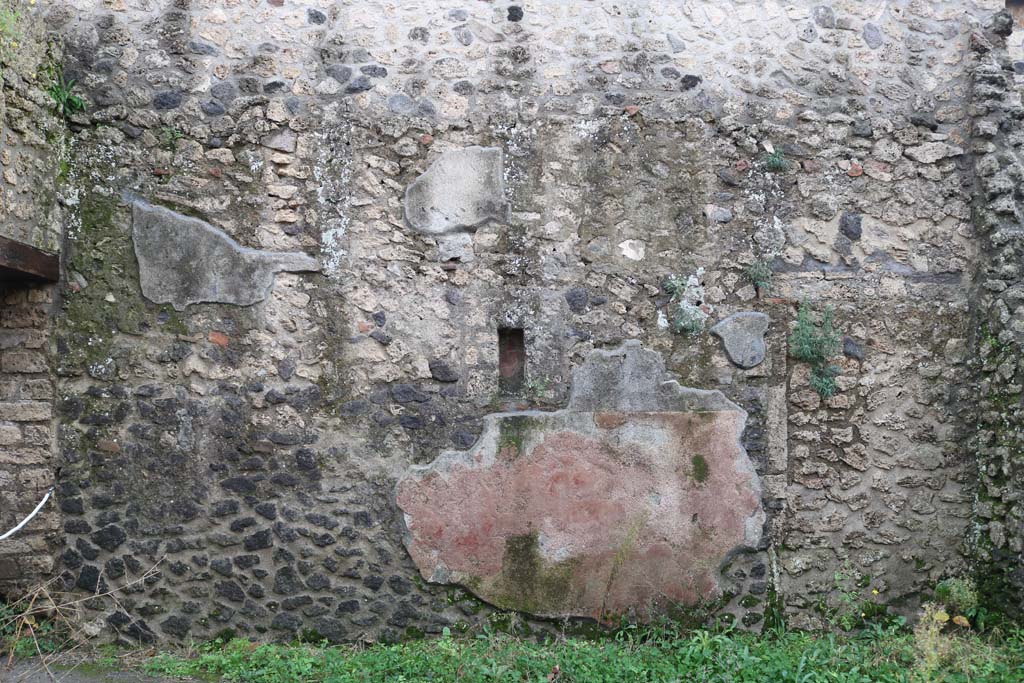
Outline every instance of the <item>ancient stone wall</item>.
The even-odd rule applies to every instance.
[[[1000,2],[669,3],[241,2],[64,3],[47,8],[48,27],[64,36],[65,66],[90,106],[70,119],[74,133],[58,198],[69,210],[53,359],[58,391],[56,450],[65,545],[60,570],[66,583],[85,593],[130,584],[116,608],[95,603],[96,616],[131,639],[207,637],[224,629],[267,638],[314,632],[333,640],[393,638],[479,623],[498,605],[546,616],[614,612],[643,616],[658,602],[705,603],[752,629],[777,605],[796,626],[822,625],[837,577],[883,607],[908,613],[935,579],[966,570],[974,488],[964,406],[972,344],[969,292],[979,248],[973,225],[972,38]],[[607,394],[666,381],[721,396],[710,404],[626,403],[569,403],[574,376],[627,341],[639,342],[651,371],[619,380]],[[842,339],[831,397],[811,388],[811,367],[794,359],[787,339],[802,301],[819,315],[832,306]],[[649,585],[624,580],[615,559],[663,552],[665,574]],[[741,517],[765,521],[758,533],[743,533],[718,485],[761,493]],[[579,525],[589,519],[623,519],[612,551]],[[564,500],[612,481],[622,490],[517,513],[516,502]],[[431,499],[458,495],[472,479],[473,505],[436,504],[444,525],[431,523]],[[678,553],[703,532],[716,550],[688,564]],[[642,430],[661,450],[628,455]],[[486,544],[476,523],[486,512],[498,526]],[[666,521],[647,522],[676,497],[683,502]]]
[[[58,252],[61,238],[61,212],[54,195],[65,131],[62,118],[56,114],[54,100],[47,91],[52,82],[53,68],[61,61],[59,36],[49,36],[39,15],[28,2],[4,2],[2,9],[3,28],[0,32],[0,63],[2,67],[3,86],[0,90],[0,198],[0,208],[3,218],[0,236],[52,253]]]
[[[33,13],[27,3],[3,3],[0,7],[0,195],[0,246],[3,250],[3,266],[18,265],[12,258],[12,243],[28,245],[34,253],[57,254],[61,235],[61,209],[55,200],[61,150],[65,134],[63,120],[54,110],[54,102],[46,90],[52,65],[60,62],[60,40],[48,37],[40,16]],[[0,267],[0,411],[0,535],[17,524],[36,507],[54,483],[54,437],[51,424],[55,382],[51,372],[50,333],[53,326],[55,285],[44,284],[40,278]],[[13,538],[0,542],[0,594],[9,595],[54,575],[55,562],[63,542],[59,533],[60,519],[54,504],[49,501],[40,514]],[[26,264],[31,274],[39,263]]]
[[[50,371],[48,347],[53,316],[54,285],[18,285],[4,284],[2,288],[3,309],[0,313],[0,463],[0,534],[12,528],[31,512],[54,484],[54,437],[52,427],[54,384]],[[56,561],[63,542],[60,533],[60,516],[55,505],[51,501],[16,536],[0,542],[0,594],[12,595],[53,575]]]
[[[1024,341],[1024,283],[1022,277],[1024,238],[1019,188],[1024,172],[1020,154],[1024,139],[1021,131],[1024,109],[1021,105],[1021,85],[1007,51],[1006,39],[1012,28],[1007,18],[1002,16],[991,35],[976,37],[972,46],[979,59],[973,73],[974,165],[978,188],[975,205],[981,250],[972,301],[974,305],[973,347],[979,350],[971,365],[978,382],[972,388],[976,411],[971,445],[977,459],[979,481],[975,507],[975,522],[970,539],[978,561],[983,594],[994,605],[1019,615],[1024,611],[1024,566],[1024,510],[1020,501],[1024,472],[1021,466],[1022,446],[1022,387],[1021,346]]]

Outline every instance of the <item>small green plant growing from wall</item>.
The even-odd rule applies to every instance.
[[[703,268],[698,268],[696,272],[685,279],[675,275],[668,277],[663,286],[664,290],[670,295],[668,324],[675,333],[690,336],[698,334],[703,330],[711,312],[711,307],[704,301],[705,297],[704,289],[700,279],[704,272]]]
[[[764,259],[759,259],[744,269],[744,274],[749,282],[760,292],[765,292],[770,291],[771,287],[773,274],[770,262]]]
[[[936,586],[935,595],[940,602],[927,602],[923,604],[913,631],[913,642],[915,654],[915,671],[922,681],[948,680],[940,674],[949,671],[962,670],[966,668],[964,660],[968,654],[963,636],[972,630],[972,624],[966,613],[977,609],[978,596],[973,582],[969,579],[952,578],[941,582]]]
[[[780,150],[775,150],[765,154],[763,161],[765,168],[770,172],[784,172],[789,169],[790,163],[785,157],[784,153]]]
[[[0,75],[2,75],[2,67],[10,63],[13,59],[19,46],[21,38],[21,30],[20,25],[21,13],[6,3],[0,3]]]
[[[63,74],[59,73],[59,69],[54,69],[47,91],[55,103],[55,111],[66,118],[85,110],[85,102],[83,98],[73,92],[76,79],[66,80]]]
[[[537,402],[543,401],[546,397],[551,384],[551,378],[547,375],[540,377],[528,377],[523,386],[524,394],[528,397]]]
[[[811,366],[810,386],[823,398],[831,398],[838,390],[835,378],[841,369],[829,362],[839,350],[839,336],[834,327],[834,315],[831,307],[826,307],[819,326],[815,324],[809,304],[804,300],[799,309],[796,325],[789,339],[790,351],[791,356],[807,363]]]
[[[160,129],[160,135],[161,146],[166,150],[172,152],[176,151],[179,140],[185,136],[179,129],[169,126],[165,126]]]
[[[858,578],[847,560],[838,571],[834,572],[833,580],[837,606],[829,614],[833,626],[848,631],[856,627],[860,622],[863,614],[860,609],[860,592],[857,582]]]
[[[830,629],[845,631],[884,626],[902,626],[905,622],[904,617],[889,615],[887,606],[877,598],[882,592],[872,587],[871,577],[855,569],[847,559],[833,575],[833,590],[818,605],[818,611],[822,613]]]
[[[833,365],[829,365],[822,368],[812,368],[810,380],[810,386],[823,398],[831,398],[838,390],[837,384],[835,378],[838,374],[838,368]]]
[[[981,325],[979,337],[981,345],[984,349],[997,353],[1004,351],[1008,345],[998,339],[1000,338],[992,332],[987,323]]]
[[[956,617],[966,619],[968,624],[972,624],[979,630],[983,630],[988,616],[986,609],[981,605],[977,588],[975,582],[970,578],[953,577],[939,582],[935,589],[935,599],[954,614],[954,622],[964,623]]]

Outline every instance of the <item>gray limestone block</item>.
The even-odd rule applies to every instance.
[[[863,32],[863,38],[866,44],[872,49],[876,49],[885,43],[884,34],[880,28],[875,24],[869,22],[864,25]]]
[[[507,220],[508,206],[504,194],[502,150],[498,148],[474,146],[445,152],[420,176],[407,188],[404,200],[405,217],[409,225],[420,232],[435,235],[464,231],[471,232],[490,219]]]
[[[709,330],[723,340],[726,352],[731,361],[742,368],[752,368],[763,362],[766,354],[766,346],[763,337],[768,328],[769,316],[763,313],[747,311],[734,314],[728,317]]]
[[[137,199],[133,203],[133,243],[139,266],[141,288],[144,295],[156,303],[169,303],[178,311],[189,305],[204,302],[226,303],[245,306],[264,300],[268,294],[277,272],[309,272],[321,270],[318,261],[313,257],[297,252],[270,252],[243,247],[222,231],[203,221]]]

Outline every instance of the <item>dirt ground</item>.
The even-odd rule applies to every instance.
[[[174,679],[148,676],[138,672],[112,670],[88,664],[73,665],[69,664],[51,665],[49,674],[38,660],[25,660],[15,663],[12,668],[8,668],[6,661],[0,660],[0,683],[82,683],[182,683],[183,679]]]

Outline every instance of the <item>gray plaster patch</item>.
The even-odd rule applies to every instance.
[[[723,340],[726,352],[732,362],[742,368],[752,368],[763,362],[766,354],[766,348],[763,336],[767,330],[769,322],[769,316],[759,312],[739,312],[728,317],[713,327],[710,331]]]
[[[620,347],[610,350],[594,349],[574,372],[567,410],[589,412],[612,411],[622,412],[703,411],[724,411],[739,409],[718,391],[683,387],[675,380],[671,379],[660,353],[644,349],[638,340],[626,340]]]
[[[504,195],[502,150],[497,148],[475,146],[445,152],[420,176],[407,188],[404,200],[405,217],[410,226],[421,232],[434,235],[473,230],[489,219],[507,220],[508,208]]]
[[[316,258],[297,252],[270,252],[243,247],[222,231],[203,221],[136,199],[133,203],[133,243],[139,266],[141,287],[144,295],[156,303],[169,303],[178,311],[189,305],[204,302],[226,303],[245,306],[264,300],[273,284],[275,274],[282,271],[297,272],[321,271]]]

